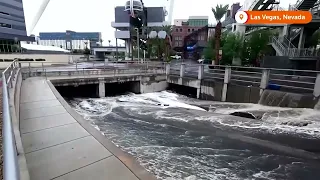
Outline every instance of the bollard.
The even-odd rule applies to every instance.
[[[204,71],[204,66],[202,63],[200,66],[199,64],[198,75],[198,79],[201,80],[203,79]]]
[[[185,65],[183,62],[180,67],[180,76],[181,78],[184,77],[185,69]]]
[[[320,73],[318,73],[316,79],[313,92],[313,95],[316,97],[320,96]]]
[[[263,91],[267,88],[269,81],[270,70],[268,69],[263,69],[262,74],[260,85],[260,96],[262,95]]]
[[[223,86],[222,93],[221,101],[224,102],[226,101],[227,93],[228,83],[230,82],[231,74],[231,67],[226,67],[225,69],[224,82]]]

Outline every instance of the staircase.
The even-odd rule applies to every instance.
[[[257,11],[270,10],[269,6],[270,8],[270,6],[275,4],[279,4],[280,2],[276,0],[254,0],[252,4],[251,5],[248,10],[253,11]]]
[[[313,48],[305,48],[299,49],[294,46],[287,38],[283,37],[279,38],[275,36],[272,36],[270,39],[270,43],[272,46],[276,51],[278,55],[283,56],[287,56],[290,58],[301,58],[316,59],[319,55],[320,57],[320,51]],[[280,40],[283,39],[282,41]]]
[[[318,0],[298,0],[296,3],[295,8],[299,10],[304,10],[308,11],[312,8],[313,8],[315,4],[317,1]]]

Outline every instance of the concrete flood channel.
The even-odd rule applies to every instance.
[[[124,151],[134,156],[142,166],[155,175],[159,179],[202,179],[206,180],[217,179],[320,179],[319,147],[320,129],[319,112],[312,109],[270,107],[258,104],[242,103],[225,103],[195,99],[186,95],[195,94],[190,90],[183,90],[171,85],[165,91],[144,93],[140,94],[134,86],[138,82],[106,83],[105,97],[99,98],[96,84],[76,86],[55,86],[60,93],[75,110],[87,120],[107,138]],[[229,115],[236,112],[250,112],[259,118],[255,119],[238,117]],[[175,90],[181,94],[174,93]]]

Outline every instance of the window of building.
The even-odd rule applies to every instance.
[[[182,29],[180,29],[180,32],[182,32]]]
[[[178,29],[176,29],[176,32],[178,32]]]
[[[176,41],[175,44],[175,46],[179,46],[179,41]]]
[[[1,23],[0,22],[0,27],[8,28],[12,28],[12,25],[11,24]]]
[[[192,32],[194,32],[194,29],[192,29]]]
[[[190,32],[190,29],[188,29],[188,32]]]

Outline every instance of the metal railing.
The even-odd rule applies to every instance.
[[[206,67],[203,73],[202,80],[213,80],[219,82],[225,82],[225,77],[226,69],[230,68],[230,79],[228,82],[240,85],[247,86],[260,87],[262,82],[263,74],[267,72],[268,76],[266,81],[268,86],[272,84],[282,88],[287,91],[298,92],[307,93],[305,92],[311,93],[314,88],[317,75],[320,71],[303,70],[289,69],[265,68],[253,67],[233,66],[210,65],[210,69]],[[186,65],[184,74],[189,74],[188,78],[193,75],[194,80],[199,78],[197,77],[198,71],[194,72],[193,73],[187,70],[188,66]],[[170,75],[179,76],[180,72],[176,66],[174,72],[170,71]]]
[[[311,48],[290,48],[294,45],[289,41],[288,43],[290,44],[286,46],[285,43],[281,43],[279,39],[277,37],[273,36],[271,37],[270,38],[270,43],[273,43],[276,47],[282,54],[283,56],[287,56],[291,58],[295,58],[293,57],[300,58],[307,58],[316,57],[320,56],[320,51],[319,49]],[[286,41],[288,41],[284,36],[283,38]]]
[[[15,60],[13,63],[2,72],[3,104],[3,124],[2,128],[3,140],[3,176],[4,180],[18,180],[20,179],[20,175],[18,166],[17,155],[16,144],[14,136],[12,121],[10,112],[9,97],[9,89],[13,87],[13,84],[14,78],[19,67],[19,63]]]
[[[91,77],[96,76],[118,76],[119,74],[124,75],[133,74],[131,75],[143,74],[147,75],[148,74],[165,74],[165,68],[166,68],[164,63],[159,63],[153,64],[149,63],[139,64],[129,64],[125,66],[118,66],[114,64],[109,66],[97,66],[90,63],[90,66],[84,67],[74,65],[72,66],[55,66],[53,69],[52,66],[45,66],[43,65],[34,67],[33,64],[28,62],[26,66],[24,66],[24,62],[20,62],[22,67],[22,71],[23,79],[30,77],[41,76],[47,77],[72,76]]]

